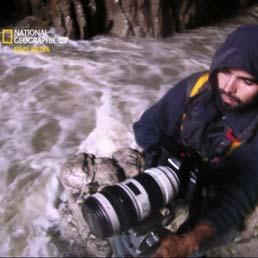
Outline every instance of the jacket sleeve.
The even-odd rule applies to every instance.
[[[145,151],[152,148],[156,146],[161,142],[163,137],[175,137],[179,127],[184,109],[185,102],[186,98],[187,87],[188,81],[190,77],[189,77],[179,82],[175,87],[174,87],[169,90],[158,102],[145,111],[139,120],[133,125],[136,141],[143,149]]]
[[[233,228],[236,228],[243,223],[246,216],[254,209],[257,204],[258,196],[258,168],[257,164],[258,150],[258,142],[256,139],[255,142],[244,145],[233,152],[227,161],[229,171],[225,171],[225,173],[230,172],[231,180],[228,180],[222,187],[219,192],[209,204],[202,219],[211,224],[215,227],[217,234],[221,234]]]

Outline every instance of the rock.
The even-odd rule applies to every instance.
[[[71,255],[82,256],[89,256],[104,257],[111,253],[111,248],[108,240],[101,240],[97,239],[89,232],[89,228],[84,219],[82,214],[80,205],[89,195],[98,191],[103,187],[107,185],[113,185],[121,180],[124,180],[126,174],[132,176],[138,174],[137,165],[142,166],[143,159],[140,153],[135,150],[125,148],[114,153],[114,159],[106,158],[97,158],[95,155],[82,153],[69,157],[63,165],[60,172],[60,179],[67,195],[67,200],[62,202],[59,206],[60,220],[60,230],[63,238],[71,243]]]
[[[57,32],[63,36],[67,36],[72,39],[89,39],[97,35],[104,34],[109,34],[121,37],[135,36],[138,37],[167,37],[171,35],[175,32],[181,32],[187,29],[202,26],[216,22],[220,19],[229,17],[237,13],[237,11],[245,8],[251,4],[257,2],[254,0],[219,0],[215,1],[211,0],[198,0],[194,1],[190,0],[151,0],[86,0],[22,0],[18,1],[12,0],[1,2],[0,15],[0,22],[3,24],[10,23],[22,19],[26,16],[33,16],[55,27]]]
[[[108,33],[114,36],[120,35],[118,36],[122,37],[127,37],[130,33],[130,27],[127,22],[126,18],[124,14],[121,10],[119,3],[119,1],[106,1],[106,20],[107,22],[106,27],[106,31],[108,31]]]
[[[83,188],[91,183],[95,174],[93,165],[95,157],[94,155],[88,154],[81,154],[83,153],[76,155],[71,157],[67,159],[66,163],[63,165],[60,176],[61,181],[66,191],[66,192],[74,194],[81,194],[83,190]]]
[[[48,28],[48,24],[42,20],[39,19],[33,16],[28,16],[26,17],[17,23],[15,24],[15,28],[18,29],[43,29],[47,30]]]
[[[70,249],[69,247],[70,252],[69,256],[86,257],[84,256],[99,257],[105,257],[111,252],[110,243],[106,240],[101,240],[97,239],[90,233],[87,225],[81,213],[79,205],[72,205],[68,202],[64,202],[59,207],[60,219],[59,225],[61,234],[64,239],[70,243]]]
[[[96,181],[100,187],[103,187],[107,185],[114,185],[114,184],[119,182],[119,178],[124,178],[120,169],[112,159],[106,158],[96,158],[95,163],[95,172],[96,170],[94,181]]]
[[[85,1],[77,0],[56,0],[52,2],[52,22],[59,33],[63,35],[67,36],[72,39],[87,39],[96,35],[101,34],[106,31],[106,10],[104,1],[94,0]]]
[[[82,8],[81,3],[75,0],[76,1],[64,0],[55,0],[52,6],[53,11],[52,12],[52,19],[53,23],[59,34],[64,35],[72,39],[81,39],[86,38],[86,36],[85,32],[87,28],[86,18]]]
[[[139,151],[129,148],[123,148],[113,153],[112,158],[116,161],[118,166],[122,169],[125,174],[126,179],[127,178],[136,176],[139,172],[139,171],[143,171],[144,163],[144,159],[142,155]]]

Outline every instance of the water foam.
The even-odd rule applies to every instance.
[[[87,138],[79,147],[79,152],[88,152],[93,153],[98,156],[111,156],[111,154],[119,148],[127,146],[131,143],[128,140],[128,128],[122,121],[122,115],[117,106],[115,102],[115,98],[110,91],[103,92],[100,106],[96,111],[96,126],[94,130],[89,134]],[[121,135],[125,136],[122,139]]]

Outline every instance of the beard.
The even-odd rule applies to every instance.
[[[221,104],[224,109],[233,111],[236,110],[241,110],[244,105],[242,101],[237,97],[227,92],[222,89],[218,89],[218,93]],[[234,103],[234,105],[230,105],[230,104],[224,101],[223,102],[223,97],[225,97],[231,101],[231,103]]]
[[[228,93],[221,89],[217,89],[217,94],[219,98],[220,103],[224,110],[229,111],[245,111],[252,108],[256,106],[257,107],[258,100],[258,96],[256,96],[252,99],[247,102],[240,101],[242,100],[236,96],[232,95],[233,94]],[[222,98],[223,96],[226,97],[232,101],[236,105],[231,105],[225,102]]]
[[[218,84],[217,73],[219,72],[214,72],[210,78],[210,80],[209,78],[213,90],[215,94],[217,100],[220,107],[226,111],[244,112],[251,109],[256,108],[258,108],[258,95],[257,95],[249,101],[247,102],[242,102],[242,100],[235,96],[221,89],[219,89]],[[225,96],[234,102],[235,102],[235,106],[234,104],[233,106],[223,101],[222,96]]]

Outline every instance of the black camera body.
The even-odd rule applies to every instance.
[[[172,232],[166,228],[173,220],[175,217],[174,210],[166,208],[159,212],[154,212],[147,218],[141,222],[132,227],[127,231],[122,232],[112,237],[111,242],[112,247],[113,257],[152,257],[156,249],[160,244],[162,239]]]

